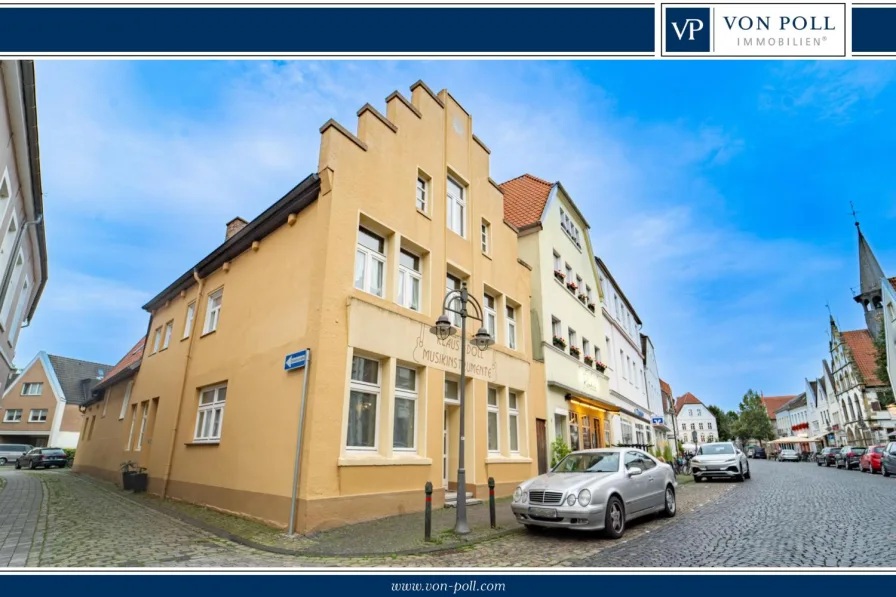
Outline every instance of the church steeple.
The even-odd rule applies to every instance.
[[[882,323],[882,296],[881,281],[884,277],[883,271],[861,230],[857,220],[855,224],[858,232],[859,250],[860,292],[853,300],[863,306],[867,327],[873,338],[877,338],[880,332]]]

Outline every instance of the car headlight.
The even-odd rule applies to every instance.
[[[517,487],[514,492],[513,495],[513,502],[517,502],[521,501],[522,497],[522,491],[520,487]]]
[[[574,506],[576,503],[577,497],[574,493],[570,493],[567,498],[566,502],[567,502],[568,506]]]
[[[580,506],[584,507],[589,505],[591,500],[591,493],[588,489],[584,489],[578,493],[578,502]]]
[[[528,492],[526,491],[525,490],[522,494],[522,502],[525,503],[528,501]]]

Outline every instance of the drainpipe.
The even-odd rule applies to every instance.
[[[29,227],[39,225],[43,220],[43,215],[41,214],[34,220],[25,222],[18,230],[12,250],[10,254],[10,258],[3,275],[2,282],[0,282],[0,304],[1,306],[4,302],[8,292],[8,288],[11,281],[13,270],[15,266],[16,256],[18,253],[25,233]]]
[[[169,448],[168,459],[161,496],[164,499],[167,495],[167,491],[170,479],[174,455],[174,450],[176,443],[184,395],[186,391],[187,375],[192,356],[193,343],[196,335],[196,329],[198,318],[199,300],[202,296],[205,280],[198,275],[198,271],[194,267],[193,276],[198,285],[198,290],[196,298],[196,305],[194,308],[194,314],[189,337],[186,361],[184,367],[180,393],[178,399],[176,410],[176,414],[172,431],[172,436]]]

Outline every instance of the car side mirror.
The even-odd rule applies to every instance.
[[[628,477],[632,477],[636,476],[641,475],[643,471],[639,468],[638,467],[634,467],[630,469],[628,469],[627,473]]]
[[[23,452],[22,454],[23,456],[27,455],[27,452]]]

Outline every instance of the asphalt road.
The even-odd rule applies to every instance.
[[[884,478],[880,475],[818,467],[813,463],[790,463],[750,460],[752,478],[680,522],[575,562],[574,566],[641,567],[663,566],[686,567],[775,567],[816,566],[821,567],[894,566],[892,546],[896,536],[896,516],[892,513],[896,500],[896,477]]]

